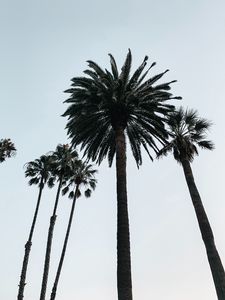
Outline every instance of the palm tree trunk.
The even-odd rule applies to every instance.
[[[74,212],[75,206],[76,201],[79,188],[79,184],[77,184],[74,196],[70,214],[69,220],[65,237],[62,251],[58,267],[54,283],[51,294],[50,299],[50,300],[54,300],[56,296],[57,288],[59,279],[61,272],[62,267],[66,251],[68,240],[72,223],[73,216]]]
[[[126,144],[125,139],[124,130],[120,128],[115,131],[116,149],[116,164],[117,186],[117,280],[118,296],[118,300],[132,300],[132,291],[131,268],[130,247],[129,224],[128,214],[127,199],[126,166]]]
[[[225,300],[225,275],[223,266],[215,244],[214,239],[213,233],[208,219],[201,200],[198,190],[195,183],[192,171],[191,166],[188,160],[182,160],[182,164],[186,180],[189,190],[197,218],[201,233],[205,246],[209,263],[215,286],[218,299],[221,300]]]
[[[48,233],[46,250],[45,257],[44,269],[43,274],[41,291],[40,296],[40,300],[45,300],[47,285],[49,270],[50,263],[50,259],[52,243],[54,228],[55,223],[57,215],[56,214],[59,198],[60,193],[61,189],[63,176],[61,174],[57,191],[55,203],[53,211],[53,213],[50,219],[50,223]]]
[[[30,231],[28,240],[25,245],[25,252],[23,261],[21,274],[20,279],[19,288],[17,298],[19,300],[23,300],[24,294],[24,290],[26,283],[25,284],[29,256],[32,244],[32,238],[37,217],[39,209],[42,192],[44,186],[43,182],[43,178],[42,176],[39,189],[39,193],[37,202],[33,219]]]

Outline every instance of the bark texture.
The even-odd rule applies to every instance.
[[[50,298],[50,300],[54,300],[56,296],[57,289],[62,267],[66,251],[68,240],[72,223],[73,216],[76,202],[78,190],[79,190],[79,184],[77,184],[73,201],[70,214],[69,220],[65,237],[62,251],[56,275]]]
[[[38,213],[39,209],[40,203],[43,187],[43,179],[42,177],[39,189],[39,193],[37,202],[33,219],[30,231],[28,240],[25,245],[25,250],[21,273],[20,277],[19,288],[17,298],[19,300],[23,300],[24,294],[24,290],[26,283],[26,276],[29,258],[31,248],[32,244],[32,239],[35,226]]]
[[[117,186],[117,280],[118,296],[118,300],[132,300],[132,290],[131,269],[130,246],[129,221],[128,217],[127,196],[126,168],[126,145],[124,131],[123,129],[118,129],[115,131],[116,135],[116,164]]]
[[[182,164],[186,180],[189,190],[197,218],[201,233],[205,246],[209,263],[215,286],[218,300],[225,300],[225,274],[223,266],[215,244],[213,233],[209,221],[202,203],[201,198],[195,183],[194,178],[189,160],[182,160]]]
[[[50,264],[50,260],[52,244],[54,228],[57,216],[56,214],[59,198],[60,193],[62,184],[62,176],[61,176],[58,187],[57,191],[56,198],[54,206],[53,213],[50,219],[50,223],[48,232],[47,243],[46,251],[45,256],[44,270],[43,274],[41,290],[40,296],[40,300],[45,300],[47,287],[48,277]]]

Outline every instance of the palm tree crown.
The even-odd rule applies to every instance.
[[[50,155],[43,155],[38,159],[36,159],[25,164],[26,171],[25,172],[25,177],[32,177],[29,181],[29,185],[39,185],[43,184],[43,186],[46,182],[50,188],[53,187],[55,179],[53,172],[54,169],[56,164],[52,156]]]
[[[210,128],[211,122],[203,118],[199,118],[197,111],[193,110],[184,110],[181,106],[177,111],[170,113],[168,118],[169,134],[172,138],[170,142],[164,147],[159,151],[158,156],[166,155],[170,152],[173,152],[174,158],[180,163],[184,159],[192,162],[195,155],[198,155],[198,151],[197,147],[210,150],[214,150],[214,144],[210,141],[206,139],[206,133]]]
[[[16,149],[14,143],[9,139],[1,139],[0,142],[0,163],[6,161],[4,160],[8,157],[9,158],[15,155],[16,153]]]
[[[77,192],[76,198],[77,198],[82,195],[81,194],[80,186],[83,186],[85,189],[84,193],[86,198],[91,196],[92,189],[93,190],[94,190],[96,186],[97,180],[95,179],[95,175],[97,172],[97,170],[93,169],[92,165],[86,163],[81,160],[73,160],[71,166],[71,171],[65,179],[64,185],[66,183],[67,183],[66,187],[62,190],[62,194],[64,195],[69,192],[69,193],[68,197],[72,199],[74,198],[74,188],[75,186],[79,186],[79,188]],[[72,187],[72,190],[69,189]]]
[[[132,57],[130,49],[124,64],[119,75],[114,57],[110,54],[111,71],[101,69],[95,62],[88,60],[89,69],[83,72],[90,77],[76,77],[72,79],[72,87],[64,92],[71,93],[71,97],[65,102],[70,104],[63,116],[68,116],[69,120],[67,126],[69,135],[72,139],[72,144],[75,145],[81,144],[81,149],[85,149],[85,155],[100,164],[107,155],[110,167],[116,151],[115,146],[115,131],[119,129],[125,130],[129,140],[134,157],[138,166],[142,163],[142,158],[140,149],[142,145],[151,157],[148,148],[152,148],[156,153],[158,150],[155,140],[164,141],[167,136],[163,121],[164,116],[173,110],[173,105],[167,104],[167,100],[176,99],[181,99],[181,97],[174,97],[168,92],[170,85],[173,81],[162,84],[155,84],[168,70],[152,77],[144,82],[149,70],[156,64],[154,63],[143,73],[147,63],[148,57],[146,56],[141,64],[134,73],[130,76]]]
[[[74,159],[78,158],[78,154],[76,150],[72,149],[69,145],[70,144],[58,144],[55,151],[50,153],[52,156],[53,161],[54,159],[55,165],[54,172],[58,177],[63,176],[69,171],[71,162]]]

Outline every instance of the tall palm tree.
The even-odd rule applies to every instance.
[[[171,140],[164,148],[160,150],[158,157],[166,155],[171,151],[176,161],[181,164],[183,169],[186,180],[196,215],[206,250],[209,263],[217,294],[219,300],[225,300],[225,275],[223,266],[215,244],[212,230],[199,193],[193,175],[191,165],[195,155],[198,155],[198,147],[204,149],[213,150],[214,146],[212,142],[206,139],[206,133],[210,127],[211,123],[205,119],[199,118],[197,112],[193,110],[185,110],[181,108],[177,111],[172,113],[168,118],[168,122]]]
[[[14,143],[9,139],[1,139],[0,142],[0,163],[4,162],[6,158],[9,158],[15,155],[16,153],[16,149]]]
[[[47,286],[48,276],[50,263],[50,259],[52,243],[54,228],[57,215],[56,214],[58,205],[59,197],[61,191],[63,179],[69,174],[71,166],[72,160],[77,159],[78,155],[76,150],[72,150],[68,144],[63,145],[59,144],[56,149],[52,154],[52,159],[54,160],[55,166],[53,172],[56,176],[55,177],[58,181],[58,187],[55,201],[52,215],[50,221],[48,233],[46,250],[45,257],[44,269],[40,296],[40,300],[44,300],[45,298]]]
[[[49,187],[53,187],[54,177],[52,174],[53,164],[52,156],[48,155],[42,155],[39,159],[35,159],[34,161],[29,162],[24,166],[26,167],[25,176],[31,178],[29,181],[29,185],[38,185],[39,189],[39,193],[31,226],[28,239],[25,245],[25,250],[20,279],[18,294],[17,299],[19,300],[23,300],[27,269],[30,252],[32,244],[32,239],[37,218],[41,199],[43,189],[45,184],[47,183]]]
[[[68,182],[67,186],[63,190],[63,194],[69,193],[69,198],[73,199],[71,210],[65,237],[60,259],[58,266],[54,283],[51,294],[50,300],[54,300],[56,296],[57,289],[63,263],[66,251],[69,236],[73,218],[76,201],[79,196],[81,196],[81,188],[83,185],[85,189],[84,194],[86,197],[90,197],[92,190],[94,190],[97,182],[95,178],[96,170],[92,168],[92,165],[85,163],[80,160],[75,160],[72,164],[72,171],[70,175],[68,175]],[[69,189],[72,187],[72,190]]]
[[[72,140],[74,146],[80,145],[88,159],[91,159],[99,164],[107,155],[110,167],[112,165],[113,159],[116,153],[117,197],[117,278],[118,300],[132,300],[132,294],[129,224],[127,202],[126,161],[126,136],[128,137],[132,152],[138,167],[142,162],[141,149],[142,145],[152,160],[149,148],[156,152],[158,151],[157,141],[162,142],[167,138],[167,133],[164,126],[164,118],[174,107],[166,102],[167,100],[176,99],[180,99],[180,97],[174,97],[168,92],[170,85],[173,81],[162,84],[156,84],[168,70],[145,80],[148,73],[155,63],[152,63],[150,67],[143,73],[147,63],[148,57],[146,56],[141,64],[131,77],[131,68],[132,58],[131,51],[129,50],[123,66],[119,74],[114,57],[109,53],[112,73],[106,69],[104,70],[98,66],[95,62],[88,60],[89,69],[83,72],[89,77],[76,77],[72,79],[72,87],[65,92],[72,94],[66,102],[70,105],[63,116],[67,116],[68,120],[67,127],[69,136]]]

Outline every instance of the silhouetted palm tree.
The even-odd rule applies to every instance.
[[[182,107],[179,110],[171,114],[168,119],[168,123],[170,132],[171,140],[159,153],[158,156],[166,155],[171,151],[176,161],[182,165],[184,173],[190,194],[197,218],[201,233],[205,246],[209,263],[211,270],[217,294],[219,300],[225,300],[225,275],[223,266],[215,245],[213,233],[195,182],[191,167],[191,163],[194,159],[194,155],[198,155],[198,151],[197,147],[204,149],[213,150],[214,146],[212,142],[206,139],[206,132],[210,127],[211,123],[205,119],[199,118],[197,112],[193,110],[188,110],[184,111]]]
[[[78,157],[77,151],[71,149],[71,147],[67,144],[63,145],[59,144],[56,149],[52,154],[52,158],[54,161],[55,167],[53,171],[58,181],[58,187],[55,202],[53,211],[52,215],[50,219],[50,223],[48,233],[46,250],[44,268],[41,291],[40,296],[40,300],[44,300],[45,298],[47,286],[48,277],[50,261],[51,250],[54,228],[56,219],[57,215],[56,215],[59,197],[61,191],[63,179],[70,173],[70,171],[72,160],[77,159]]]
[[[0,142],[0,163],[4,162],[6,158],[9,158],[15,155],[16,153],[16,149],[14,143],[9,139],[1,139]]]
[[[73,199],[70,215],[63,246],[62,252],[60,258],[59,264],[58,266],[54,283],[52,290],[50,300],[54,300],[56,296],[57,288],[65,255],[66,250],[72,222],[75,206],[76,200],[81,194],[81,188],[83,185],[85,189],[84,194],[86,197],[90,197],[92,190],[94,190],[97,182],[95,178],[96,170],[92,168],[92,165],[84,163],[80,160],[73,161],[72,171],[70,175],[68,175],[68,182],[67,186],[63,190],[63,194],[69,193],[69,198]],[[72,190],[69,189],[72,187]]]
[[[149,148],[156,152],[158,151],[157,141],[164,141],[167,137],[167,133],[164,127],[164,117],[173,109],[172,105],[167,104],[167,100],[176,99],[181,97],[174,97],[168,92],[170,85],[173,81],[162,84],[156,84],[168,70],[152,77],[148,80],[144,81],[149,71],[155,64],[154,62],[147,71],[143,73],[144,69],[147,64],[148,57],[146,56],[137,70],[130,76],[132,57],[129,49],[122,71],[119,73],[115,60],[109,53],[112,73],[99,67],[94,61],[88,61],[89,69],[83,72],[90,77],[76,77],[72,79],[72,87],[65,92],[71,93],[71,97],[65,101],[70,105],[64,114],[69,120],[67,124],[68,134],[71,139],[74,146],[80,145],[87,157],[100,164],[107,155],[110,167],[116,153],[117,197],[117,277],[118,296],[119,300],[132,300],[132,294],[129,226],[127,202],[126,163],[126,136],[128,137],[132,152],[138,166],[142,163],[141,149],[142,145],[152,159]]]
[[[23,300],[24,295],[24,291],[26,276],[27,269],[29,257],[30,252],[32,244],[32,239],[34,230],[39,209],[42,192],[45,184],[47,183],[49,187],[53,187],[54,177],[52,174],[53,164],[52,156],[47,155],[42,155],[39,159],[35,159],[34,161],[29,162],[24,166],[26,167],[25,176],[31,178],[29,181],[29,185],[38,185],[39,189],[39,192],[36,206],[29,234],[28,240],[25,245],[25,251],[22,268],[20,279],[19,288],[17,299],[19,300]]]

